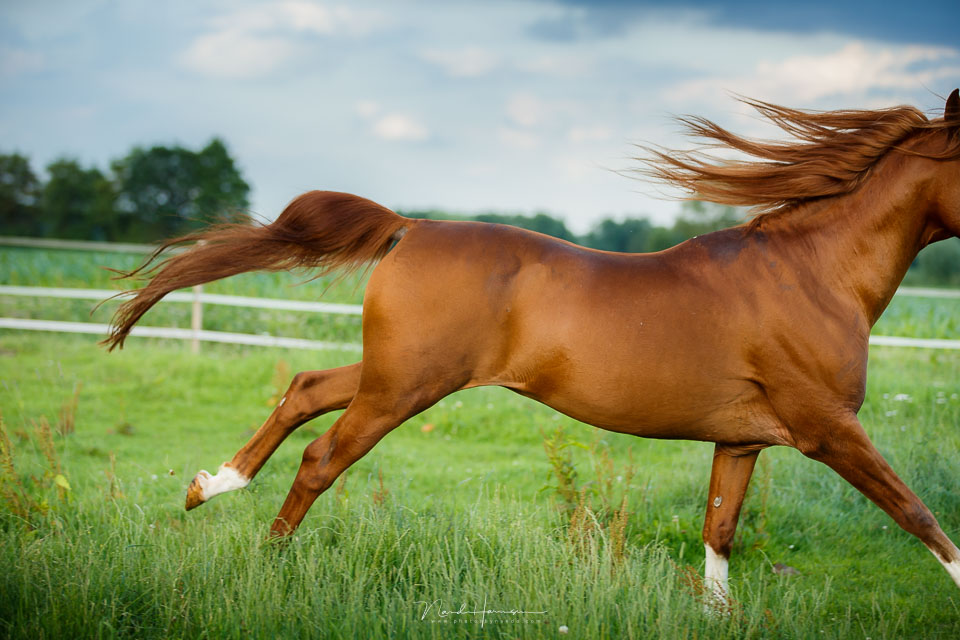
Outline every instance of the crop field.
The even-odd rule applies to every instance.
[[[730,567],[733,606],[727,613],[705,612],[702,590],[703,550],[700,536],[713,448],[707,443],[647,440],[599,431],[503,389],[485,388],[456,393],[396,429],[316,502],[293,541],[283,546],[265,543],[267,530],[293,479],[303,448],[331,424],[336,414],[321,417],[293,433],[247,489],[218,497],[194,512],[183,512],[184,490],[194,474],[229,459],[267,416],[296,371],[347,365],[357,354],[208,345],[195,355],[181,342],[131,338],[123,352],[106,354],[91,337],[0,330],[0,564],[0,636],[14,638],[99,637],[546,638],[960,638],[960,592],[926,548],[832,471],[791,449],[773,448],[761,454],[740,522]],[[881,453],[937,516],[947,535],[960,542],[960,351],[872,348],[866,402],[859,415]],[[100,265],[129,269],[138,256],[3,248],[0,252],[0,284],[116,288]],[[204,306],[204,326],[209,329],[358,342],[359,319],[351,317]],[[279,274],[254,274],[205,286],[214,293],[317,300],[360,303],[363,281],[331,282]],[[874,334],[960,339],[960,301],[895,298]],[[0,316],[107,322],[109,305],[89,317],[90,302],[0,297]],[[143,322],[156,326],[189,326],[189,305],[168,303],[151,312]],[[482,609],[509,613],[472,614]]]

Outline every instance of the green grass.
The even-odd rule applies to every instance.
[[[400,427],[348,471],[342,492],[332,489],[317,501],[292,544],[282,550],[261,543],[296,471],[302,449],[336,417],[321,417],[293,434],[247,490],[217,498],[193,513],[182,510],[185,487],[194,473],[229,458],[270,411],[277,372],[332,367],[350,362],[347,355],[211,345],[196,357],[181,343],[136,339],[121,353],[104,354],[90,337],[4,332],[0,334],[0,403],[24,488],[39,506],[28,523],[0,507],[0,635],[7,637],[268,637],[555,638],[560,624],[580,638],[745,638],[956,637],[960,631],[960,594],[929,552],[835,474],[792,450],[777,448],[763,452],[744,509],[731,566],[731,587],[740,607],[734,616],[708,615],[685,579],[684,566],[702,572],[703,555],[700,536],[712,448],[709,444],[645,440],[597,431],[502,389],[478,389],[456,394]],[[955,488],[960,464],[960,353],[874,348],[863,420],[880,451],[934,512],[952,539],[960,539],[960,498]],[[631,455],[637,470],[628,487],[614,487],[629,498],[625,556],[617,561],[607,525],[590,531],[585,545],[571,544],[570,520],[555,492],[541,434],[559,426],[588,448],[568,448],[581,487],[603,475],[602,454],[610,455],[614,477],[625,476]],[[80,383],[75,433],[54,439],[69,490],[59,497],[31,425],[42,417],[55,418]],[[439,600],[448,609],[480,607],[548,612],[479,623],[475,616],[444,622],[418,602]],[[797,568],[801,575],[781,576],[771,570],[778,561]],[[381,472],[387,497],[378,497]]]
[[[330,425],[337,414],[321,417],[292,434],[247,490],[220,497],[189,515],[183,511],[184,490],[195,472],[229,459],[260,424],[292,372],[348,364],[351,354],[206,345],[194,356],[183,343],[133,338],[122,352],[106,355],[91,337],[1,331],[0,336],[0,407],[13,450],[14,473],[0,468],[0,487],[9,494],[17,477],[29,507],[21,514],[0,495],[0,637],[246,637],[555,638],[566,624],[571,638],[883,638],[960,636],[960,593],[930,553],[833,472],[790,449],[775,448],[762,453],[744,509],[731,561],[731,587],[739,609],[731,616],[706,615],[687,574],[703,570],[702,526],[712,444],[646,440],[595,430],[505,390],[485,388],[455,394],[395,430],[314,505],[293,543],[282,550],[262,543],[296,471],[303,448]],[[948,535],[960,542],[960,352],[873,348],[862,420],[881,453],[936,514]],[[0,284],[118,288],[100,265],[129,270],[141,256],[1,248]],[[359,342],[359,321],[353,317],[206,306],[203,326],[210,329]],[[362,300],[362,278],[338,284],[283,274],[248,274],[205,286],[216,293],[356,303]],[[893,301],[873,333],[916,337],[959,338],[960,301],[899,298]],[[559,427],[565,429],[570,467],[598,517],[598,527],[572,528],[570,509],[559,496],[543,441]],[[89,317],[90,302],[0,297],[0,316],[106,322],[111,306]],[[76,432],[51,440],[67,489],[58,484],[37,429],[45,416],[53,425],[77,389]],[[547,611],[480,623],[476,616],[423,616],[423,603],[439,600],[446,609],[482,607]],[[189,305],[169,303],[150,311],[144,324],[189,327]],[[619,557],[609,511],[626,495],[625,553]],[[776,575],[771,566],[779,562],[798,568],[800,575]]]

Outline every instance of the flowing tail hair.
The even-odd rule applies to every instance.
[[[350,194],[325,191],[311,191],[294,199],[275,221],[266,225],[247,222],[216,225],[205,230],[168,241],[135,270],[121,273],[120,278],[129,278],[139,275],[150,276],[149,284],[121,295],[134,295],[120,306],[113,317],[110,335],[102,342],[110,351],[122,346],[134,325],[150,308],[171,291],[255,270],[279,271],[300,268],[318,268],[321,275],[335,269],[348,273],[383,258],[392,246],[415,222],[369,200]],[[185,251],[154,264],[167,249],[184,244],[192,244]]]

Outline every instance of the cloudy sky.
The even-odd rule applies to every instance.
[[[806,108],[871,107],[907,103],[926,109],[943,108],[940,98],[960,84],[960,4],[955,0],[912,3],[812,1],[803,3],[686,1],[642,2],[555,0],[461,2],[456,0],[334,2],[298,0],[273,2],[156,0],[1,1],[0,6],[0,151],[26,153],[38,171],[56,156],[69,155],[103,167],[134,145],[177,143],[197,148],[216,135],[225,139],[253,188],[252,210],[271,218],[295,195],[312,187],[355,192],[394,208],[441,208],[454,211],[552,212],[581,232],[602,216],[647,215],[666,223],[679,205],[656,198],[657,188],[619,175],[630,168],[634,142],[682,145],[670,114],[703,114],[742,132],[761,135],[767,131],[730,97],[731,92]]]

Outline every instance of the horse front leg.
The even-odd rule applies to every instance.
[[[713,595],[715,605],[725,606],[728,602],[728,561],[743,501],[759,452],[736,453],[717,443],[714,454],[703,533],[705,548],[705,582]]]
[[[191,510],[219,494],[247,486],[252,479],[283,441],[297,428],[312,419],[330,411],[346,408],[357,392],[361,362],[348,366],[329,370],[301,372],[294,377],[288,389],[266,421],[230,461],[222,464],[214,476],[203,469],[196,475],[187,490],[185,510]]]
[[[896,474],[870,441],[856,415],[849,413],[823,422],[816,431],[812,427],[803,431],[806,437],[798,443],[797,448],[805,455],[829,466],[890,516],[904,530],[920,539],[941,563],[955,583],[960,587],[960,550],[945,534],[934,516],[918,496],[911,491]]]

